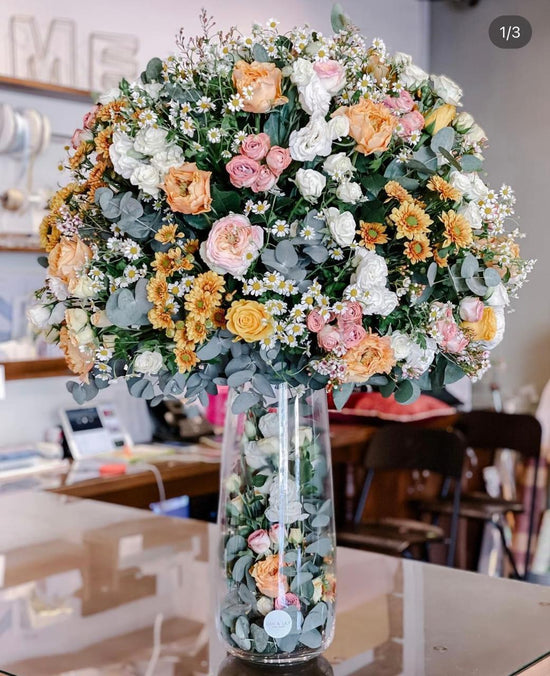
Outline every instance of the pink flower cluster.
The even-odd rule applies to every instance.
[[[307,328],[312,332],[316,333],[319,346],[329,352],[341,349],[347,350],[359,344],[366,334],[366,331],[362,325],[362,306],[357,302],[352,301],[346,303],[343,311],[336,316],[331,315],[328,323],[318,310],[311,310],[306,319]],[[331,323],[335,318],[336,324]]]
[[[440,347],[448,352],[459,354],[466,348],[469,343],[468,339],[456,322],[453,316],[452,308],[447,306],[444,311],[443,316],[434,323],[433,328],[433,334]]]
[[[247,541],[248,547],[255,553],[261,555],[265,554],[269,550],[272,543],[277,544],[279,539],[280,525],[276,523],[270,528],[269,532],[264,529],[260,529],[256,530],[249,535]]]
[[[241,144],[241,153],[235,156],[227,163],[226,168],[233,186],[239,188],[248,187],[255,193],[269,191],[276,183],[278,178],[291,162],[290,150],[279,146],[272,146],[269,136],[265,133],[255,135],[248,135]],[[261,163],[265,158],[265,164]]]
[[[424,126],[425,121],[423,116],[416,108],[415,101],[407,90],[401,90],[398,97],[387,97],[383,102],[393,113],[402,115],[399,118],[400,129],[397,134],[402,137],[408,137],[411,133],[421,130]]]
[[[95,122],[96,116],[100,106],[97,104],[92,107],[92,109],[84,115],[82,125],[83,123],[83,129],[79,128],[75,130],[71,138],[71,145],[75,150],[83,140],[89,141],[93,139],[93,135],[90,131]]]

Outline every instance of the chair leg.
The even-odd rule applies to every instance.
[[[506,555],[511,565],[513,570],[513,574],[515,579],[522,579],[522,577],[518,571],[514,556],[509,547],[506,540],[506,536],[502,525],[499,520],[492,519],[491,522],[498,530],[500,535],[503,547]]]
[[[538,479],[539,457],[534,458],[535,465],[534,470],[533,485],[531,493],[531,501],[529,515],[528,535],[524,569],[524,574],[523,579],[526,579],[529,571],[531,543],[533,534],[535,517],[535,509],[537,500],[538,486],[537,487]]]

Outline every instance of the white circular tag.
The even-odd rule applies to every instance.
[[[292,620],[289,614],[282,610],[274,610],[265,615],[263,628],[270,637],[275,638],[282,638],[290,633],[292,626]]]

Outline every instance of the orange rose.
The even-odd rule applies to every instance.
[[[441,129],[448,126],[456,116],[456,107],[450,104],[445,104],[435,109],[432,109],[425,117],[425,127],[429,133],[433,136]],[[433,127],[429,126],[433,124]]]
[[[346,376],[346,381],[359,383],[367,381],[371,377],[376,374],[385,373],[389,373],[396,362],[392,348],[390,338],[387,336],[382,337],[378,335],[369,333],[361,341],[356,347],[352,348],[345,354],[344,359],[347,365]]]
[[[250,568],[250,574],[255,579],[257,587],[262,594],[271,598],[275,598],[286,593],[289,588],[286,576],[280,572],[279,561],[278,555],[270,555]]]
[[[172,167],[166,175],[163,188],[166,193],[168,203],[173,211],[188,214],[200,214],[211,210],[210,180],[211,172],[199,170],[195,163],[186,163],[178,167]]]
[[[476,322],[462,322],[461,327],[466,330],[467,330],[470,338],[475,341],[492,341],[496,336],[498,327],[497,324],[497,318],[493,308],[491,307],[485,307],[481,319]]]
[[[234,66],[232,76],[233,84],[237,91],[245,100],[243,111],[254,113],[265,113],[270,111],[272,107],[285,104],[289,100],[282,95],[281,85],[282,81],[282,72],[274,63],[254,61],[250,64],[240,59]],[[250,99],[245,95],[244,89],[249,87],[252,93]]]
[[[60,329],[59,338],[59,346],[64,353],[67,364],[70,370],[74,373],[80,376],[81,380],[88,382],[87,374],[92,368],[94,363],[93,358],[93,350],[88,346],[79,347],[77,340],[71,340],[69,330],[65,326]]]
[[[72,239],[62,238],[54,247],[50,252],[48,257],[49,267],[49,275],[57,278],[66,283],[76,280],[78,271],[92,258],[92,251],[76,234]]]
[[[253,342],[265,339],[273,333],[272,317],[266,309],[264,305],[256,301],[242,300],[233,302],[227,313],[227,327],[229,331],[246,342]]]
[[[393,132],[397,125],[398,121],[391,113],[387,107],[381,103],[375,103],[368,99],[363,99],[358,103],[351,106],[342,106],[335,111],[332,116],[344,115],[349,119],[349,134],[357,143],[356,150],[367,155],[376,152],[385,150],[389,145]]]

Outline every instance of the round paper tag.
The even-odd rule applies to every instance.
[[[264,619],[264,629],[269,636],[273,638],[282,638],[290,633],[292,626],[292,620],[289,614],[282,610],[273,610],[266,615]]]

